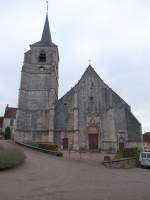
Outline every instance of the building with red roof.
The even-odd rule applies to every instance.
[[[11,107],[10,108],[8,104],[5,109],[3,120],[2,125],[2,131],[5,132],[5,129],[8,127],[10,127],[12,134],[14,134],[16,126],[16,118],[17,108]]]
[[[144,149],[146,150],[150,150],[150,132],[147,132],[143,134],[143,139]]]

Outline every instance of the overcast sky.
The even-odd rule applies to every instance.
[[[143,131],[150,131],[150,94],[149,90],[150,82],[150,6],[150,0],[49,0],[49,18],[53,42],[59,46],[60,59],[59,72],[59,96],[61,96],[72,87],[78,81],[88,65],[88,60],[92,59],[92,65],[103,80],[131,106],[133,112],[142,124]],[[24,53],[29,49],[29,45],[40,40],[45,19],[46,7],[45,0],[0,0],[0,90],[0,115],[3,115],[6,104],[16,107],[18,99],[18,92]]]

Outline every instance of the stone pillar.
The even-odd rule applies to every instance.
[[[49,142],[53,143],[54,141],[54,116],[55,112],[54,109],[50,109],[49,118],[49,129],[48,142]]]
[[[76,150],[80,149],[79,148],[79,134],[78,119],[78,104],[77,97],[77,93],[75,93],[74,96],[74,128],[73,143],[73,148]]]
[[[51,89],[50,93],[49,94],[49,109],[50,107],[49,114],[49,129],[48,142],[54,143],[54,123],[55,111],[55,107],[57,99],[56,93],[54,89]]]
[[[79,131],[75,131],[74,133],[73,140],[73,149],[75,150],[79,150]]]
[[[49,131],[48,142],[53,143],[54,141],[54,132],[50,130]]]
[[[105,121],[104,124],[105,134],[103,140],[104,150],[110,151],[112,148],[112,151],[116,151],[117,149],[117,137],[115,127],[114,115],[114,111],[113,109],[109,109],[106,114],[104,120]]]

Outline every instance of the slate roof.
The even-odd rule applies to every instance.
[[[49,23],[48,15],[47,13],[44,26],[42,35],[41,40],[29,46],[48,46],[46,45],[54,46],[58,46],[56,45],[52,42],[52,40],[51,33]]]
[[[44,27],[41,40],[43,42],[50,42],[51,44],[52,41],[51,34],[50,30],[49,25],[48,15],[46,15],[46,18]]]
[[[17,108],[9,107],[7,106],[5,110],[4,117],[5,118],[16,118],[16,116]]]

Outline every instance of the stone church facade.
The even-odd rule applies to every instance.
[[[21,76],[21,81],[19,94],[15,140],[21,142],[50,142],[59,144],[64,149],[77,149],[95,150],[115,152],[119,149],[126,147],[136,147],[140,148],[142,139],[141,125],[132,113],[129,105],[107,85],[104,82],[95,71],[93,67],[90,64],[79,81],[70,91],[65,94],[62,98],[58,99],[58,76],[59,56],[58,47],[52,41],[49,25],[48,16],[47,15],[41,40],[34,44],[30,45],[30,50],[25,53]]]

